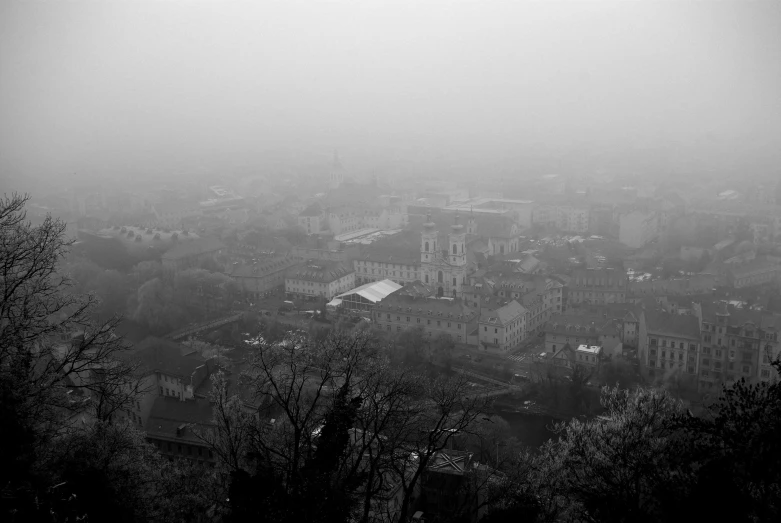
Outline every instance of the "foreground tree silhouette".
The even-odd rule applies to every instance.
[[[710,407],[707,414],[698,418],[687,416],[680,419],[680,426],[686,437],[685,451],[690,463],[686,499],[680,500],[681,521],[691,517],[740,522],[781,520],[781,386],[778,381],[750,384],[742,379],[731,387],[725,387],[719,400]],[[731,499],[729,504],[715,504],[706,501],[714,499]],[[777,359],[771,363],[776,372],[781,371],[781,362]]]
[[[54,506],[61,506],[59,499],[70,499],[70,486],[59,481],[63,457],[75,437],[83,437],[86,429],[84,422],[110,423],[120,411],[127,409],[136,399],[138,383],[134,376],[134,366],[120,357],[126,346],[112,334],[118,318],[95,324],[90,317],[98,304],[94,295],[82,296],[71,293],[72,282],[57,271],[69,245],[64,235],[65,224],[48,216],[41,225],[34,227],[25,219],[26,196],[13,195],[0,200],[0,379],[0,439],[5,447],[0,459],[1,513],[17,520],[31,521],[41,516],[58,519]]]

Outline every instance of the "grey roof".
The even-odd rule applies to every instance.
[[[232,270],[230,276],[238,278],[261,278],[273,273],[286,270],[301,263],[299,260],[283,257],[277,257],[269,259],[262,260],[256,265],[247,264],[235,266]]]
[[[650,334],[673,337],[685,338],[698,341],[700,340],[700,327],[698,318],[692,315],[685,315],[673,314],[660,311],[644,311],[645,316],[647,331]]]
[[[430,316],[437,319],[449,319],[459,321],[470,321],[476,317],[476,313],[469,308],[459,299],[418,298],[411,296],[399,295],[398,292],[390,295],[377,304],[376,310],[395,312],[425,316]]]
[[[289,269],[286,274],[286,278],[324,283],[328,283],[350,274],[354,273],[354,269],[339,263],[318,260],[317,262],[311,262]]]
[[[513,300],[505,305],[493,310],[482,309],[479,321],[481,323],[487,323],[498,326],[504,326],[516,320],[524,315],[526,311],[524,307],[520,305],[517,301]]]

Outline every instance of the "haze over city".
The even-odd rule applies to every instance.
[[[46,179],[75,172],[98,176],[224,173],[243,168],[303,168],[328,160],[336,148],[356,172],[477,175],[528,175],[535,167],[552,172],[616,167],[641,171],[658,156],[668,157],[687,167],[740,170],[742,166],[768,167],[781,148],[781,30],[781,8],[777,2],[302,2],[76,1],[72,2],[3,2],[0,20],[0,174],[7,180]]]
[[[0,2],[0,506],[0,522],[231,523],[664,523],[781,521],[781,1],[593,0],[439,1],[265,1],[185,0],[21,1]]]

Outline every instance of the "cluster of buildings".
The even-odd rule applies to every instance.
[[[748,381],[768,381],[778,377],[770,364],[780,354],[779,333],[781,326],[781,313],[753,308],[742,302],[731,302],[713,297],[713,279],[706,277],[700,282],[687,279],[658,281],[651,288],[644,282],[627,282],[625,274],[609,270],[586,270],[575,272],[567,289],[567,309],[562,313],[553,315],[545,325],[545,353],[555,364],[567,367],[593,361],[580,359],[595,347],[599,347],[596,362],[623,355],[636,355],[641,373],[652,382],[662,384],[669,383],[700,392],[710,392],[745,377]]]

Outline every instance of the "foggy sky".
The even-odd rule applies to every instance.
[[[522,2],[393,1],[315,2],[140,1],[0,2],[0,173],[4,179],[79,172],[131,175],[135,172],[202,172],[263,164],[265,157],[328,159],[336,147],[344,158],[366,167],[421,162],[431,166],[494,165],[541,151],[546,154],[684,147],[772,151],[781,149],[781,2]]]

